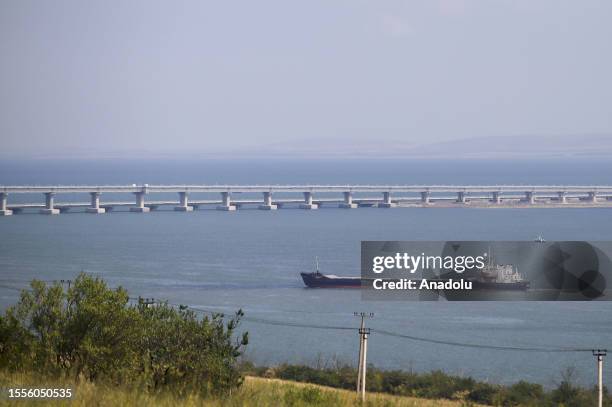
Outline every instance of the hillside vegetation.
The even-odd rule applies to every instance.
[[[328,406],[352,405],[358,402],[354,391],[357,374],[354,367],[341,365],[324,368],[287,364],[271,367],[254,366],[240,359],[248,342],[248,334],[236,332],[243,314],[240,310],[228,318],[220,314],[200,317],[187,307],[132,301],[124,289],[110,289],[101,279],[81,274],[69,288],[58,283],[50,285],[34,280],[30,290],[24,290],[19,301],[0,317],[0,403],[9,403],[5,388],[73,389],[74,405],[127,406],[131,405]],[[423,373],[377,369],[372,365],[368,370],[367,390],[370,405],[407,406],[497,405],[504,406],[593,406],[597,392],[574,385],[569,374],[565,376],[556,389],[546,390],[541,385],[522,381],[510,386],[479,382],[472,378],[449,375],[441,371]],[[612,399],[605,389],[604,406],[612,406]]]
[[[196,393],[180,396],[169,389],[155,393],[132,388],[125,388],[88,382],[54,381],[45,380],[33,375],[0,373],[0,387],[7,387],[29,383],[49,388],[71,388],[74,395],[71,400],[58,400],[53,403],[58,406],[85,407],[96,406],[150,406],[171,407],[176,406],[193,407],[197,406],[228,407],[238,406],[247,407],[277,406],[282,407],[319,406],[323,407],[332,406],[346,407],[360,405],[360,399],[355,392],[314,385],[274,379],[247,377],[239,389],[225,396],[206,396]],[[458,407],[466,404],[454,401],[430,400],[373,393],[367,394],[366,406],[411,407]],[[18,402],[8,400],[0,397],[0,406],[41,406],[41,400],[22,400]]]

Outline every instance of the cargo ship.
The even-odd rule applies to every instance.
[[[315,271],[310,273],[302,272],[300,274],[305,285],[310,288],[361,288],[363,279],[360,277],[344,277],[331,274],[321,274],[319,268],[318,256],[315,260]]]

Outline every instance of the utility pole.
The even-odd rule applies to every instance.
[[[603,407],[603,357],[607,355],[607,349],[598,349],[592,351],[593,355],[597,358],[598,372],[598,407]]]
[[[362,318],[359,330],[360,343],[359,348],[359,363],[358,368],[357,391],[359,393],[361,393],[362,402],[365,402],[365,387],[366,377],[367,355],[367,338],[370,333],[370,329],[365,327],[365,318],[373,318],[375,314],[371,313],[360,312],[360,313],[355,312],[354,315]]]
[[[363,357],[362,366],[361,383],[362,387],[361,390],[361,394],[362,402],[365,402],[366,380],[367,353],[367,340],[370,333],[370,328],[364,328],[359,331],[363,338]]]

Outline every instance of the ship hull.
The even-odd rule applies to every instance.
[[[473,279],[472,284],[473,290],[500,290],[523,291],[529,289],[529,282],[525,281],[508,283],[490,282],[485,282],[474,280]]]
[[[305,285],[310,288],[361,288],[362,284],[362,279],[359,277],[331,277],[318,273],[300,273]]]

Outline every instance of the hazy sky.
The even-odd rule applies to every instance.
[[[467,0],[391,1],[372,0],[318,1],[55,1],[0,0],[0,150],[7,154],[64,155],[77,152],[111,154],[172,151],[206,152],[247,150],[253,146],[300,148],[312,142],[321,149],[341,149],[343,145],[376,139],[389,144],[416,144],[467,137],[522,135],[612,134],[612,1],[471,1]]]

